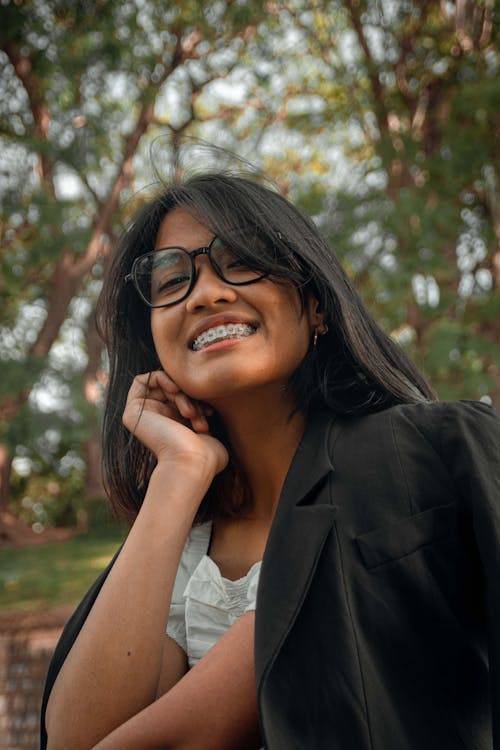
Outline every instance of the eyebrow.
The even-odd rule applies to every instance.
[[[175,252],[175,248],[167,248],[160,248],[156,251],[154,253],[152,257],[152,270],[159,268],[168,267],[172,265],[177,261],[180,256],[180,252]],[[171,249],[170,253],[166,253],[158,257],[158,253],[163,250],[168,250],[166,249]]]

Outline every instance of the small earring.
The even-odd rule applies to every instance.
[[[329,329],[327,324],[326,323],[319,327],[318,327],[314,330],[313,341],[313,349],[317,348],[318,337],[319,335],[323,335],[327,333]]]

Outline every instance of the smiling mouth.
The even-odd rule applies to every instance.
[[[192,351],[199,351],[214,343],[225,340],[232,339],[243,339],[255,333],[257,329],[252,325],[240,323],[229,323],[231,324],[219,325],[207,329],[194,339],[191,345]]]

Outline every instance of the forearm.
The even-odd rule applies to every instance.
[[[180,556],[197,508],[210,482],[210,477],[194,477],[159,465],[153,474],[142,509],[55,683],[47,709],[47,728],[49,740],[49,750],[89,748],[101,738],[152,702],[155,698],[171,595]]]
[[[93,750],[235,750],[255,750],[261,746],[258,723],[253,652],[254,634],[254,613],[248,613],[241,618],[220,640],[195,667],[188,672],[170,691],[114,731],[95,746]]]

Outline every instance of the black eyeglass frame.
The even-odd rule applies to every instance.
[[[139,256],[134,260],[131,270],[124,278],[125,283],[132,282],[135,289],[143,302],[149,307],[154,309],[173,306],[181,302],[189,296],[196,283],[197,279],[195,260],[199,255],[207,255],[212,267],[219,278],[226,283],[232,286],[243,286],[251,284],[261,280],[270,274],[268,270],[255,278],[249,280],[236,282],[226,279],[217,263],[211,255],[212,247],[215,241],[220,238],[214,236],[209,245],[190,251],[181,246],[167,246],[150,251]],[[148,301],[142,292],[136,275],[139,263],[145,258],[152,257],[163,250],[175,250],[184,252],[189,258],[191,263],[191,277],[189,285],[185,293],[178,299],[174,301],[155,305]]]

